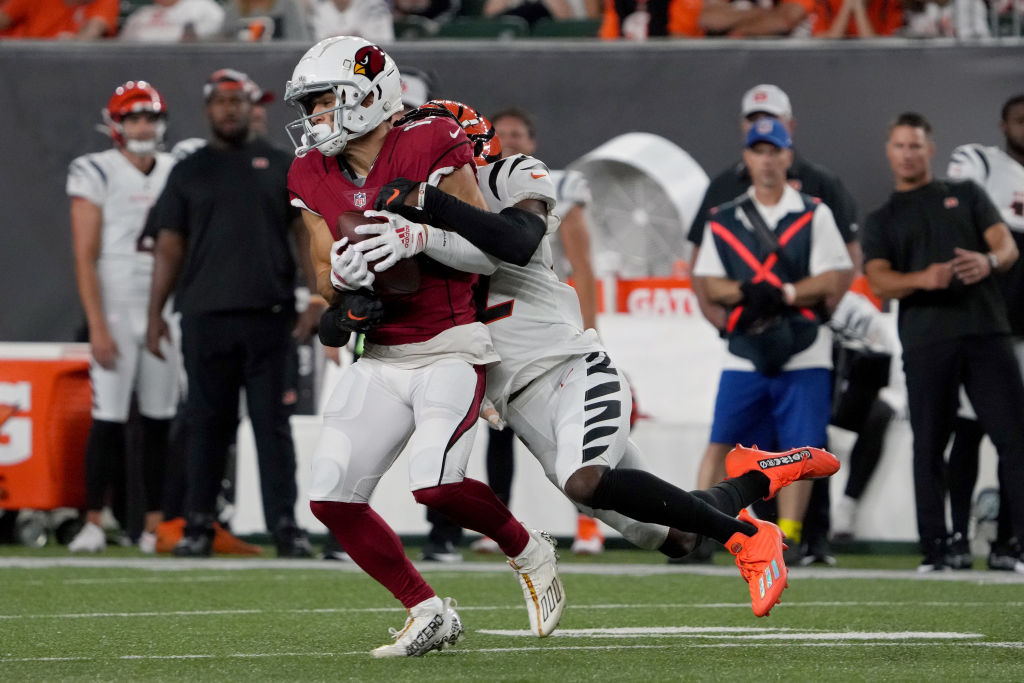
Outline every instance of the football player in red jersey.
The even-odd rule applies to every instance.
[[[488,535],[499,543],[520,579],[534,632],[544,637],[555,628],[565,603],[552,545],[541,533],[528,531],[497,498],[486,484],[464,477],[484,388],[484,365],[497,361],[487,328],[476,320],[472,289],[478,276],[452,269],[419,255],[420,288],[408,295],[379,294],[383,311],[379,325],[367,330],[362,359],[345,370],[325,409],[323,430],[312,461],[311,510],[324,523],[358,565],[388,589],[409,611],[409,619],[392,644],[375,649],[374,656],[417,656],[457,641],[462,626],[450,599],[440,600],[407,558],[396,534],[367,504],[376,484],[404,448],[409,460],[409,485],[417,501],[441,512],[459,524]],[[401,176],[434,185],[472,205],[487,208],[476,181],[472,144],[456,121],[437,118],[394,127],[393,116],[402,111],[400,77],[393,59],[377,46],[357,37],[334,37],[317,43],[302,57],[286,87],[285,98],[301,115],[288,126],[297,154],[289,175],[289,191],[309,230],[320,294],[334,304],[342,293],[360,289],[364,299],[371,298],[374,275],[361,252],[349,248],[334,228],[341,213],[371,208],[381,187]],[[413,228],[409,237],[412,244],[426,236]]]

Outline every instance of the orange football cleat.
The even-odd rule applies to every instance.
[[[213,552],[219,554],[250,555],[262,555],[263,550],[260,546],[247,543],[233,535],[217,522],[214,526]],[[176,545],[182,540],[186,523],[184,518],[178,517],[163,522],[158,526],[156,534],[157,536],[156,553],[171,553]]]
[[[769,495],[764,500],[772,499],[780,489],[796,481],[829,477],[840,469],[840,462],[836,457],[824,449],[809,447],[796,448],[783,452],[760,451],[756,446],[749,448],[738,445],[727,454],[725,461],[727,477],[737,477],[751,470],[760,471],[770,479]]]
[[[782,541],[784,536],[779,528],[770,522],[754,519],[745,508],[740,513],[738,518],[757,527],[757,532],[750,537],[737,531],[726,543],[726,547],[736,558],[735,562],[749,586],[753,611],[757,617],[768,616],[772,607],[779,603],[782,592],[788,585],[788,571],[783,558],[783,552],[787,547]]]

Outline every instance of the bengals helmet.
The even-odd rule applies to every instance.
[[[325,39],[310,48],[299,61],[286,85],[284,100],[299,111],[300,117],[287,125],[286,129],[296,149],[296,155],[301,157],[314,148],[326,156],[335,156],[343,150],[349,140],[363,136],[402,110],[402,89],[399,71],[393,59],[379,47],[359,37],[340,36]],[[333,115],[333,128],[325,123],[313,124],[313,102],[327,91],[335,95],[335,106],[315,116]],[[362,105],[372,95],[372,103]]]
[[[397,124],[400,125],[432,116],[446,116],[457,121],[474,145],[474,158],[478,166],[483,166],[501,159],[501,146],[491,122],[467,104],[451,100],[431,100],[405,115]]]
[[[101,113],[104,122],[115,145],[136,154],[152,154],[161,148],[166,130],[167,105],[162,95],[148,82],[139,80],[127,82],[117,87]],[[135,140],[126,138],[122,122],[126,116],[138,113],[150,113],[157,117],[156,135],[150,140]]]

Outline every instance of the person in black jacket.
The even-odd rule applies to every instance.
[[[890,127],[886,150],[896,186],[887,203],[869,215],[863,240],[868,282],[879,297],[900,300],[898,326],[902,347],[912,431],[916,512],[923,559],[918,571],[927,572],[947,569],[944,454],[957,411],[959,390],[962,384],[986,432],[990,435],[999,455],[1001,479],[1007,491],[1013,528],[1020,538],[1024,533],[1024,384],[1014,356],[1004,301],[993,273],[1009,269],[1018,257],[1018,249],[1005,222],[982,188],[972,182],[934,180],[929,167],[935,150],[929,122],[918,113],[902,113]],[[1017,561],[1015,570],[1024,574],[1024,562]]]
[[[296,210],[290,206],[286,180],[292,156],[250,133],[253,81],[238,71],[223,69],[213,73],[203,90],[212,139],[177,165],[155,207],[154,224],[159,230],[148,316],[147,345],[156,354],[162,337],[170,336],[161,309],[174,288],[176,310],[181,312],[182,350],[188,383],[186,414],[189,429],[186,450],[186,531],[173,553],[182,556],[211,555],[216,502],[228,448],[237,429],[239,391],[244,385],[248,410],[256,438],[265,521],[281,556],[310,556],[309,540],[295,522],[296,462],[286,400],[286,371],[295,316],[294,293],[296,262],[288,234],[295,233],[299,254],[309,255],[308,240]]]

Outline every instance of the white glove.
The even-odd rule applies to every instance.
[[[374,273],[369,270],[367,261],[362,252],[352,248],[347,248],[348,238],[344,237],[331,245],[331,282],[334,288],[342,291],[370,287],[374,281],[375,277]]]
[[[356,226],[355,232],[362,235],[373,234],[377,236],[353,245],[355,249],[365,255],[366,260],[372,262],[383,259],[373,267],[375,272],[382,272],[393,266],[401,259],[413,256],[423,251],[427,244],[430,227],[422,223],[414,223],[397,214],[387,211],[368,211],[363,212],[366,217],[381,217],[387,219],[388,223],[372,223]]]
[[[488,422],[488,427],[497,431],[501,431],[507,426],[496,409],[492,401],[484,397],[482,400],[480,408],[480,417]]]

